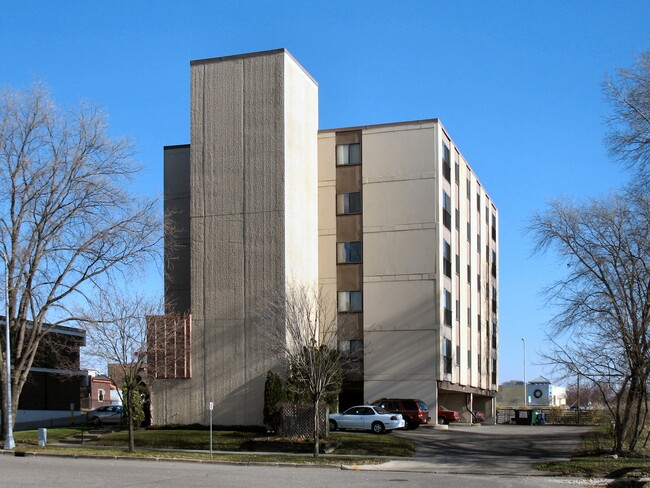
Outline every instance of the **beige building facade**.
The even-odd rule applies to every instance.
[[[358,366],[348,371],[340,406],[371,401],[384,397],[419,398],[434,407],[438,405],[460,411],[469,422],[471,409],[492,413],[497,382],[497,304],[498,300],[497,261],[498,252],[497,235],[498,212],[482,185],[440,122],[429,120],[319,131],[319,277],[327,296],[337,296],[339,327],[339,347],[358,361]],[[350,295],[356,296],[359,309],[350,310],[346,301]]]
[[[266,355],[251,327],[250,313],[267,298],[268,290],[282,290],[294,282],[318,282],[337,314],[339,348],[346,359],[344,388],[339,401],[341,408],[383,397],[421,398],[431,406],[433,422],[438,405],[457,410],[469,421],[471,408],[493,415],[497,381],[498,210],[438,119],[317,131],[317,84],[285,50],[192,62],[191,145],[165,147],[165,207],[179,234],[174,246],[166,245],[169,267],[165,283],[168,312],[191,314],[191,373],[182,378],[158,378],[152,385],[152,412],[154,424],[205,422],[209,402],[213,402],[217,424],[261,424],[265,372],[276,366]]]

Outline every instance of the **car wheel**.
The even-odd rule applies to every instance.
[[[94,426],[98,427],[102,425],[102,422],[100,418],[98,417],[94,417],[91,421],[91,422]]]
[[[371,427],[373,432],[373,433],[380,434],[384,433],[385,431],[385,427],[383,423],[381,422],[374,422]]]
[[[334,420],[329,420],[329,427],[330,431],[336,431],[338,428],[337,422]]]
[[[414,423],[408,423],[408,429],[413,430],[417,429],[418,428],[420,424],[416,422],[412,422]]]
[[[442,425],[448,424],[447,423],[447,422],[445,418],[439,417],[438,419],[438,423]]]

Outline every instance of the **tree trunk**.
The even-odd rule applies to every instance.
[[[317,398],[314,402],[314,423],[313,438],[314,450],[313,455],[315,458],[319,457],[320,443],[319,444],[320,438],[320,432],[319,425],[320,427],[319,417],[319,413],[318,409],[319,405],[319,401]]]
[[[133,419],[134,415],[133,400],[133,388],[129,387],[127,391],[127,403],[128,425],[128,448],[129,452],[135,452],[134,437],[134,430]]]

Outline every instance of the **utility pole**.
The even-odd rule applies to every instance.
[[[6,363],[6,390],[7,392],[5,406],[7,423],[6,436],[4,446],[4,450],[10,450],[15,448],[15,443],[13,435],[11,380],[10,336],[9,315],[9,265],[7,256],[0,250],[0,258],[4,261],[5,269],[5,313]]]
[[[524,404],[525,408],[528,404],[527,399],[527,387],[526,366],[526,343],[525,338],[521,338],[521,339],[523,343],[523,351],[524,357],[523,355],[524,360],[523,364],[524,380]]]

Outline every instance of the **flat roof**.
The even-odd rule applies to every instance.
[[[276,49],[231,55],[219,57],[201,59],[189,61],[191,66],[214,63],[217,62],[237,60],[255,57],[268,56],[283,53],[289,56],[304,73],[317,85],[318,85],[317,81],[312,76],[296,59],[286,48]]]
[[[349,131],[369,129],[376,128],[397,126],[420,125],[430,123],[440,123],[439,118],[432,118],[430,119],[415,120],[407,121],[375,124],[358,126],[345,127],[321,129],[317,132],[321,133],[328,132]]]

